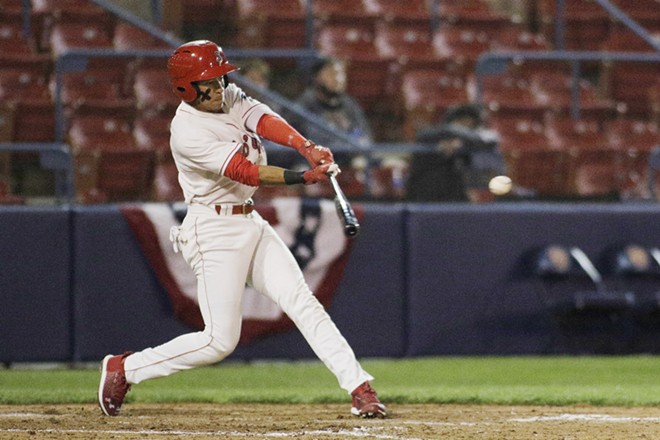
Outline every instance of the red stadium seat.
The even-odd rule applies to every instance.
[[[627,15],[651,32],[660,32],[660,9],[657,0],[613,0],[613,3]]]
[[[55,139],[55,106],[49,101],[27,100],[22,100],[14,102],[14,117],[13,142],[53,142]]]
[[[479,55],[490,50],[492,40],[486,32],[466,27],[461,27],[445,25],[440,27],[433,35],[433,45],[436,55],[441,58],[451,59],[471,70],[474,66]]]
[[[438,122],[446,110],[451,106],[466,103],[469,99],[466,88],[466,83],[463,77],[446,74],[440,76],[436,70],[421,69],[404,72],[401,83],[401,93],[404,109],[404,137],[412,142],[418,129]]]
[[[654,110],[652,104],[652,98],[649,93],[656,83],[658,78],[658,63],[630,62],[617,62],[605,61],[602,65],[601,86],[604,91],[605,95],[617,102],[620,111],[631,117],[644,117]],[[642,52],[653,52],[654,48],[629,30],[619,30],[612,33],[600,46],[603,51],[623,52],[627,51]]]
[[[393,92],[392,76],[389,71],[390,59],[378,55],[374,45],[374,35],[373,30],[370,26],[356,25],[345,23],[325,25],[319,32],[317,38],[317,46],[320,52],[325,56],[346,60],[347,82],[347,91],[352,96],[362,105],[365,110],[370,110],[382,103],[384,98],[390,96]]]
[[[74,159],[76,197],[80,202],[99,201],[116,201],[145,200],[150,198],[155,156],[154,151],[137,149],[130,125],[127,121],[115,118],[87,116],[73,118],[66,138],[71,146]]]
[[[156,152],[158,162],[163,162],[171,159],[171,154],[169,141],[170,139],[170,129],[171,117],[166,115],[157,115],[149,117],[142,116],[135,118],[132,133],[136,143],[137,148]]]
[[[154,192],[153,197],[155,201],[166,202],[184,201],[184,196],[178,182],[178,172],[175,164],[172,160],[167,162],[159,163],[155,166],[155,171],[153,187]],[[263,189],[270,188],[280,188],[278,187],[264,187],[257,193],[260,194]]]
[[[108,31],[102,27],[95,24],[73,23],[62,22],[54,25],[50,34],[49,42],[51,51],[54,56],[60,55],[66,51],[76,48],[99,48],[112,49],[112,40]]]
[[[0,142],[13,142],[14,118],[14,105],[6,103],[2,103],[4,104],[0,104]]]
[[[560,115],[571,115],[573,101],[573,80],[571,76],[561,72],[545,71],[547,72],[536,72],[530,76],[534,95],[537,101]],[[616,104],[612,101],[601,97],[598,88],[589,81],[579,78],[577,83],[579,104],[580,118],[602,121],[614,117],[616,113]]]
[[[313,0],[313,14],[317,28],[320,28],[330,23],[349,23],[374,24],[377,18],[375,14],[369,11],[362,1],[348,0]]]
[[[431,15],[425,0],[410,0],[403,2],[396,0],[363,0],[364,5],[367,12],[379,17],[386,22],[398,22],[410,24],[415,24],[425,26],[430,29],[431,21]]]
[[[625,152],[625,178],[621,186],[622,198],[642,198],[649,197],[649,158],[651,150],[660,144],[660,129],[658,123],[645,120],[621,118],[606,122],[605,131],[612,148]]]
[[[68,141],[71,145],[74,154],[80,151],[105,150],[119,151],[126,150],[133,150],[137,149],[132,134],[130,122],[119,118],[94,116],[78,116],[71,120],[67,136]]]
[[[482,77],[482,100],[484,107],[488,113],[490,118],[512,118],[516,119],[523,118],[531,118],[542,123],[548,110],[544,104],[538,102],[532,88],[531,82],[525,75],[518,75],[514,69],[502,75],[489,75]]]
[[[86,47],[99,45],[99,36],[94,35],[92,29],[96,29],[98,32],[109,39],[112,34],[116,20],[115,15],[107,13],[104,9],[88,1],[84,7],[67,6],[67,1],[58,4],[56,9],[44,11],[34,10],[33,17],[33,31],[37,39],[40,50],[60,53],[64,48],[77,46]],[[58,28],[65,28],[67,32],[57,31],[60,35],[54,40],[53,32]],[[84,30],[73,31],[70,27],[83,27]],[[53,46],[54,41],[59,45]]]
[[[267,0],[239,0],[236,4],[238,17],[236,43],[240,47],[296,48],[305,47],[305,15],[301,4],[296,0],[285,0],[274,2]]]
[[[423,27],[411,26],[405,23],[383,23],[376,25],[375,42],[375,47],[380,57],[392,59],[396,61],[400,68],[396,70],[399,72],[408,68],[432,68],[436,66],[444,69],[448,60],[437,55],[432,44],[430,27]]]
[[[573,187],[574,195],[581,197],[600,197],[618,194],[625,178],[625,153],[618,149],[612,148],[601,125],[596,121],[585,120],[581,119],[577,120],[566,117],[548,121],[548,135],[553,147],[569,152],[569,180]]]
[[[37,47],[33,37],[27,38],[23,35],[22,20],[20,10],[15,12],[3,12],[0,16],[0,53],[3,55],[17,55],[30,56],[37,53]]]
[[[172,91],[168,75],[166,69],[152,69],[148,68],[138,70],[135,75],[133,86],[138,112],[142,114],[159,114],[173,116],[176,109],[181,102]]]
[[[0,101],[5,102],[32,101],[44,102],[50,104],[51,100],[51,94],[45,77],[40,69],[36,70],[10,70],[0,69]]]
[[[592,0],[573,0],[565,2],[565,50],[598,50],[601,43],[607,36],[609,32],[609,16],[606,10]],[[537,7],[536,12],[540,22],[540,30],[553,45],[555,41],[555,28],[557,16],[556,0],[536,0]]]
[[[129,23],[124,22],[120,22],[115,25],[113,36],[113,47],[118,50],[157,50],[172,49],[169,45],[137,27]]]
[[[111,202],[151,200],[154,175],[154,152],[142,150],[134,150],[132,151],[101,151],[98,158],[97,178],[95,188],[105,196],[106,200]]]

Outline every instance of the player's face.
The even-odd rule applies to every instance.
[[[217,113],[222,111],[224,84],[223,77],[219,77],[208,80],[200,81],[196,82],[199,91],[199,95],[194,104],[195,108],[201,111]]]

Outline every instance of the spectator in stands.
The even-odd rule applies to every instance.
[[[505,173],[504,161],[498,146],[498,139],[496,133],[483,127],[484,120],[480,107],[470,104],[449,108],[439,125],[420,130],[417,134],[416,141],[428,147],[427,151],[417,152],[412,154],[406,191],[408,199],[414,201],[480,201],[488,191],[488,182],[492,177]]]
[[[354,138],[357,143],[368,147],[373,141],[372,132],[364,112],[355,99],[346,92],[347,82],[346,66],[342,61],[330,58],[323,58],[314,64],[312,82],[296,101],[302,108],[322,118],[332,127],[345,133]],[[301,118],[289,116],[293,125],[304,135],[315,140],[320,145],[327,145],[328,147],[341,148],[344,144],[331,134],[323,130],[316,125]],[[336,162],[341,166],[349,161],[350,154],[343,154],[339,151],[333,150]]]
[[[265,89],[270,88],[271,80],[271,67],[265,60],[258,58],[253,58],[240,63],[240,74],[253,83]]]

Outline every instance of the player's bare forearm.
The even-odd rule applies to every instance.
[[[268,165],[264,166],[259,166],[259,175],[260,185],[265,186],[270,186],[285,185],[284,173],[285,169],[284,168]]]
[[[304,184],[308,185],[329,180],[327,175],[337,175],[340,171],[338,167],[334,162],[332,163],[318,166],[306,171],[294,171],[274,166],[266,165],[258,167],[259,183],[262,186],[291,185],[298,184]]]

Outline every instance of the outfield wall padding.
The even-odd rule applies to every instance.
[[[581,247],[603,271],[606,287],[613,291],[643,292],[651,299],[660,292],[659,278],[623,279],[606,270],[606,253],[625,242],[660,248],[660,207],[655,204],[492,203],[479,205],[459,204],[364,204],[363,230],[353,245],[346,270],[328,311],[359,357],[385,357],[453,355],[660,353],[660,313],[639,316],[638,311],[583,322],[582,328],[569,327],[550,312],[545,301],[555,291],[531,273],[530,258],[534,250],[551,242]],[[0,207],[0,249],[3,261],[0,276],[0,362],[65,361],[94,361],[106,354],[152,346],[192,330],[174,317],[168,297],[152,271],[117,205],[66,208]],[[231,359],[281,358],[289,359],[312,358],[313,354],[296,329],[238,346]],[[565,289],[591,288],[589,283],[566,285]]]

